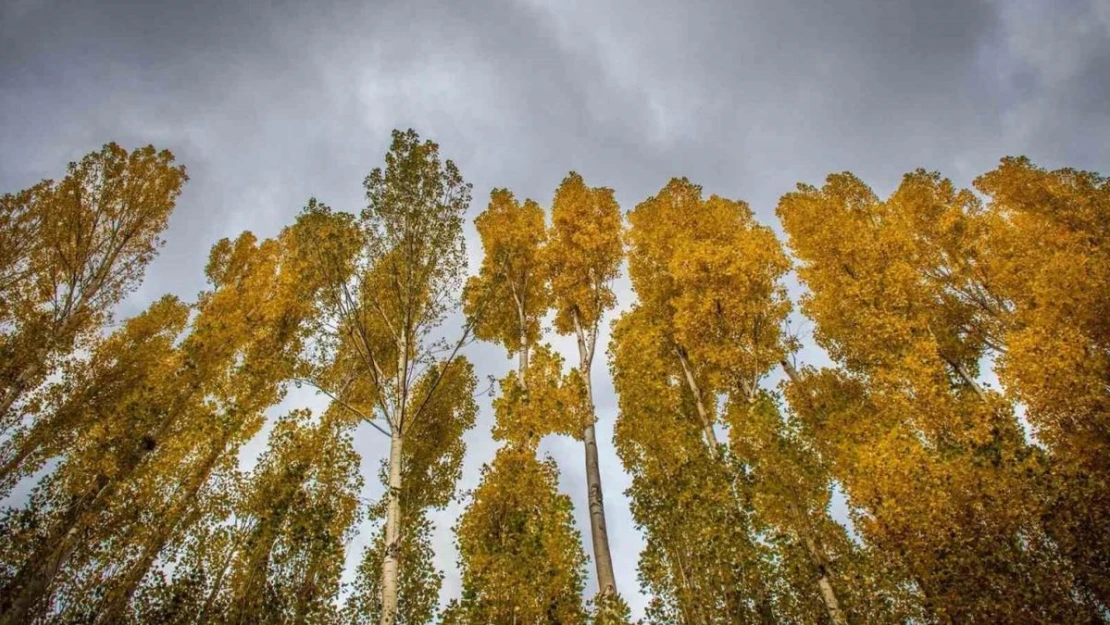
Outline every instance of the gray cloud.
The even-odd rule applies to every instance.
[[[59,173],[62,164],[112,139],[130,146],[148,142],[174,150],[192,177],[172,221],[165,250],[122,313],[130,315],[163,291],[191,297],[203,287],[204,252],[216,239],[250,229],[263,236],[276,233],[312,195],[347,211],[361,206],[361,179],[383,157],[390,128],[411,126],[439,143],[475,186],[474,215],[483,210],[488,189],[502,185],[547,204],[562,175],[574,168],[591,183],[613,187],[626,210],[676,175],[687,175],[711,192],[748,200],[764,223],[774,224],[774,202],[798,181],[819,182],[828,172],[851,169],[885,194],[906,170],[922,166],[940,170],[964,185],[1003,155],[1022,153],[1045,165],[1106,170],[1110,155],[1110,6],[1103,0],[785,2],[621,0],[606,3],[546,0],[471,2],[100,2],[15,0],[0,8],[0,190],[14,190]],[[638,611],[634,565],[640,544],[621,491],[629,483],[611,449],[603,445],[603,471],[621,588]],[[575,498],[580,528],[586,532],[581,450],[572,440],[545,442],[563,470],[562,487]],[[470,434],[465,488],[494,449],[487,408]],[[601,357],[595,365],[601,440],[608,441],[617,408]],[[447,594],[458,592],[450,530],[458,505],[438,516],[440,563],[448,569]],[[483,373],[500,373],[507,366],[499,349],[481,345],[470,352]],[[385,448],[368,433],[360,442],[371,474]],[[632,300],[626,280],[620,282],[623,307]],[[570,342],[557,342],[567,357],[574,358]],[[480,253],[470,229],[471,257]]]

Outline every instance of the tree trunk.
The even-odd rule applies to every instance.
[[[588,348],[585,335],[576,315],[574,316],[580,356],[580,374],[585,385],[591,420],[584,428],[582,436],[585,450],[586,471],[592,542],[598,580],[599,594],[616,594],[617,590],[607,532],[595,429],[593,422],[596,418],[592,391],[591,373],[592,359],[592,349]]]
[[[711,447],[712,456],[721,460],[720,445],[707,409],[705,405],[695,378],[684,353],[680,350],[676,350],[681,364],[688,387],[695,399],[697,409],[707,444]]]
[[[380,625],[395,625],[398,607],[398,582],[400,541],[401,505],[400,498],[402,482],[401,466],[403,446],[403,439],[400,428],[394,428],[391,440],[389,463],[388,501],[386,517],[384,554],[382,566],[382,609]]]
[[[524,302],[517,299],[516,306],[516,319],[517,325],[521,339],[521,353],[517,354],[516,371],[517,375],[521,376],[521,386],[526,392],[528,389],[528,384],[525,378],[528,372],[528,347],[532,347],[528,343],[527,319],[524,314]]]
[[[824,555],[817,547],[810,535],[806,534],[804,538],[804,542],[817,571],[818,575],[818,586],[830,620],[835,625],[846,625],[847,621],[840,607],[827,572]]]

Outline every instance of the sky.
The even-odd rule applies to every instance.
[[[210,244],[247,230],[269,237],[291,222],[310,196],[352,213],[364,206],[362,179],[383,161],[392,128],[412,128],[441,146],[475,188],[470,218],[485,208],[491,188],[504,187],[547,206],[567,171],[581,172],[589,185],[611,187],[626,211],[677,176],[686,176],[710,193],[749,202],[760,221],[779,230],[773,211],[778,198],[800,182],[820,184],[828,173],[851,170],[884,196],[894,189],[902,174],[920,167],[936,170],[963,186],[1007,155],[1026,155],[1042,167],[1073,167],[1110,173],[1110,0],[945,0],[737,1],[585,0],[218,2],[5,0],[0,9],[0,192],[12,192],[63,172],[64,164],[113,140],[130,149],[149,143],[172,150],[191,176],[165,235],[167,243],[139,289],[119,308],[122,319],[167,291],[191,300],[204,287],[203,268]],[[594,365],[602,477],[618,586],[638,616],[644,604],[635,577],[641,542],[623,493],[630,483],[610,445],[617,404],[601,353]],[[588,537],[582,446],[571,439],[548,439],[542,447],[561,467],[561,489],[573,498],[579,530]],[[435,515],[437,563],[445,572],[444,600],[460,591],[451,526],[463,507],[457,504]],[[479,423],[468,435],[463,489],[474,488],[480,464],[493,457],[489,398],[483,398]],[[370,498],[381,492],[372,475],[389,448],[384,438],[365,427],[357,432]],[[481,377],[503,374],[511,366],[500,348],[477,344],[468,351]],[[283,405],[323,405],[307,391],[296,391]],[[618,280],[619,312],[635,300],[627,281]],[[472,270],[482,253],[471,223],[467,233]],[[265,443],[264,432],[242,455],[248,465]],[[572,341],[557,338],[555,344],[568,359],[576,358]],[[819,362],[822,356],[811,345],[798,356],[801,362]]]

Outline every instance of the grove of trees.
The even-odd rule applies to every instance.
[[[384,162],[364,179],[366,206],[352,214],[313,200],[272,239],[245,233],[213,244],[205,270],[208,287],[189,302],[167,294],[133,317],[116,319],[118,305],[139,286],[188,177],[169,151],[108,145],[69,165],[61,177],[0,197],[0,498],[0,625],[130,623],[463,625],[632,624],[615,572],[608,536],[638,530],[645,540],[638,567],[646,624],[1110,623],[1110,180],[1090,171],[1044,169],[1010,156],[962,190],[936,172],[911,171],[885,199],[851,173],[833,173],[819,186],[800,184],[778,201],[781,238],[742,201],[711,195],[680,177],[623,213],[611,188],[594,187],[571,171],[555,191],[549,207],[496,188],[475,223],[484,255],[475,273],[469,273],[463,231],[473,189],[436,143],[396,130]],[[480,340],[499,345],[517,364],[493,389],[495,453],[472,492],[459,493],[467,431],[475,425],[482,393],[468,347]],[[460,500],[466,507],[454,528],[462,595],[441,606],[430,514]],[[552,434],[582,442],[588,527],[576,528],[571,497],[559,490],[560,466],[539,447]],[[598,446],[611,446],[627,471],[633,528],[608,524]],[[798,364],[803,342],[787,320],[804,316],[828,366]],[[597,413],[594,383],[606,365],[618,395],[618,415]],[[327,398],[324,411],[276,408],[295,386]],[[636,298],[617,316],[614,282],[626,270]],[[363,458],[354,437],[388,439],[388,455]],[[240,466],[243,446],[263,435],[267,446],[253,467]],[[359,495],[375,466],[385,494],[374,502]],[[837,492],[846,500],[850,523],[829,512]],[[597,419],[613,419],[613,440],[598,440]],[[573,339],[574,353],[561,354],[550,340],[557,334]],[[369,537],[362,553],[347,553],[359,533]],[[803,288],[797,299],[787,291],[791,275]],[[599,590],[584,597],[591,568]]]

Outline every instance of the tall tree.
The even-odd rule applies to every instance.
[[[550,306],[550,293],[542,258],[546,227],[543,210],[534,202],[518,203],[507,190],[493,190],[489,207],[475,220],[486,253],[481,270],[467,285],[467,309],[486,304],[488,310],[476,327],[476,336],[501,344],[518,356],[517,369],[501,381],[501,395],[495,402],[494,437],[505,442],[491,463],[483,467],[481,481],[455,530],[463,585],[462,597],[445,612],[445,622],[465,623],[480,622],[583,623],[585,616],[581,600],[585,558],[574,526],[570,498],[557,492],[558,470],[553,460],[538,461],[535,446],[548,433],[578,434],[582,417],[582,386],[578,375],[563,376],[561,359],[546,346],[533,347],[541,335],[541,323]],[[496,291],[487,294],[490,284],[496,284]]]
[[[793,406],[805,414],[853,504],[868,513],[857,526],[866,540],[901,562],[921,593],[930,618],[941,621],[957,618],[973,621],[1080,620],[1092,615],[1072,599],[1068,567],[1058,559],[1037,520],[1042,491],[1034,478],[1042,470],[1038,452],[1027,445],[1011,410],[998,394],[985,390],[975,378],[986,343],[985,333],[974,330],[975,306],[952,293],[950,281],[954,260],[965,253],[961,240],[977,199],[934,174],[918,171],[907,175],[896,192],[884,202],[852,174],[831,175],[822,189],[804,185],[781,199],[777,210],[801,265],[797,271],[810,292],[803,299],[803,311],[816,322],[816,339],[845,371],[850,382],[816,386]],[[816,392],[851,393],[860,401],[849,426],[803,404],[841,400],[815,399]]]
[[[178,493],[178,471],[200,471],[184,483],[198,489],[205,476],[234,442],[245,440],[261,425],[262,411],[281,397],[283,381],[289,379],[301,336],[308,297],[296,297],[306,282],[293,267],[280,264],[280,245],[273,240],[260,243],[248,232],[233,242],[225,240],[215,246],[206,272],[215,288],[202,296],[188,335],[155,369],[142,385],[96,395],[84,407],[96,422],[69,451],[64,462],[38,487],[50,510],[27,557],[4,583],[1,623],[21,623],[36,610],[48,610],[62,572],[78,588],[96,585],[104,563],[130,564],[129,559],[97,557],[98,550],[115,548],[128,529],[150,527],[149,518]]]
[[[519,203],[508,189],[493,189],[488,208],[474,220],[481,239],[484,253],[479,273],[469,279],[465,294],[465,310],[476,318],[481,308],[486,308],[474,330],[477,338],[497,343],[518,356],[517,373],[522,382],[529,365],[529,352],[542,335],[542,321],[552,304],[551,289],[542,259],[548,236],[543,208],[530,199]]]
[[[299,220],[307,246],[312,246],[317,272],[327,285],[319,301],[326,312],[316,340],[322,351],[313,383],[390,436],[388,499],[385,515],[385,549],[382,564],[382,625],[391,625],[396,621],[400,540],[403,534],[403,460],[409,431],[430,416],[429,407],[441,392],[443,377],[452,371],[460,348],[469,339],[472,322],[467,321],[458,341],[450,346],[432,336],[454,306],[467,265],[461,223],[470,199],[470,189],[451,160],[441,161],[438,146],[411,131],[395,131],[383,168],[375,168],[365,180],[367,206],[356,218],[311,201]]]
[[[97,330],[110,318],[113,307],[137,285],[162,242],[160,238],[186,178],[184,166],[175,166],[172,153],[149,146],[128,152],[112,142],[69,166],[66,176],[58,182],[46,180],[25,191],[0,197],[0,297],[0,427],[6,429],[18,424],[22,416],[12,408],[47,376],[59,358],[96,336]]]
[[[640,586],[652,597],[646,615],[650,623],[693,623],[776,622],[776,614],[772,586],[771,550],[757,539],[747,485],[722,458],[723,448],[709,444],[697,409],[656,318],[638,304],[616,322],[610,347],[611,366],[620,410],[614,436],[617,453],[633,480],[629,493],[633,518],[644,534],[646,543],[639,559]]]
[[[729,423],[734,434],[762,421],[755,406],[760,400],[759,382],[783,357],[791,345],[780,329],[791,306],[780,281],[791,265],[770,229],[756,224],[746,204],[714,196],[703,200],[701,188],[684,178],[671,180],[658,194],[642,202],[629,214],[630,274],[640,302],[621,335],[661,361],[652,374],[679,379],[696,412],[695,424],[701,429],[709,456],[720,462],[726,474],[740,471],[764,485],[752,456],[734,448],[744,440],[733,437],[733,454],[728,454],[717,433],[717,406],[722,397],[729,399]],[[828,571],[829,556],[819,547],[816,534],[801,527],[802,518],[825,515],[817,500],[805,500],[800,489],[789,491],[798,497],[791,507],[807,513],[793,515],[790,530],[813,546],[806,557],[816,582],[806,594],[821,598],[832,623],[844,623],[844,616]],[[635,365],[630,354],[622,361],[633,370],[622,375],[623,384],[634,393],[636,373],[652,371],[646,364]],[[733,483],[730,489],[739,508],[749,506],[750,487]],[[642,344],[644,332],[653,337]]]
[[[0,445],[0,494],[6,494],[18,480],[42,468],[48,459],[64,454],[71,447],[80,443],[81,436],[111,415],[98,413],[88,408],[111,405],[103,400],[108,395],[121,396],[145,385],[153,384],[167,374],[174,343],[186,325],[189,307],[172,296],[166,296],[156,301],[144,312],[129,320],[108,338],[98,343],[89,359],[75,362],[63,369],[59,380],[48,387],[36,420],[17,430]]]
[[[591,536],[600,595],[617,594],[607,530],[597,446],[591,372],[600,323],[605,312],[616,304],[611,282],[617,277],[623,254],[621,212],[611,189],[587,186],[579,174],[571,172],[557,188],[552,206],[552,225],[545,255],[547,261],[556,314],[555,329],[561,334],[572,334],[576,338],[579,355],[578,373],[584,387],[589,414],[582,425],[581,436],[584,446]]]
[[[974,214],[968,237],[978,245],[952,273],[959,280],[957,292],[978,310],[984,333],[997,356],[999,378],[1013,399],[1025,407],[1025,417],[1052,458],[1053,496],[1047,508],[1047,524],[1061,550],[1077,565],[1085,592],[1093,594],[1104,610],[1110,607],[1110,540],[1100,528],[1110,525],[1110,324],[1110,181],[1097,173],[1063,169],[1048,172],[1021,158],[1005,158],[996,169],[976,179],[975,187],[989,199],[983,210]]]

